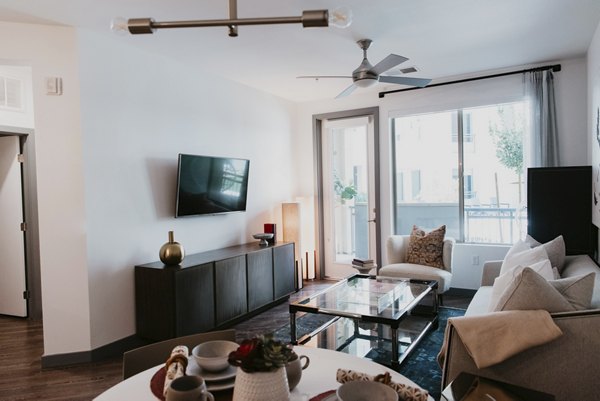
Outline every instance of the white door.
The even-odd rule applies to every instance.
[[[372,117],[366,116],[323,121],[322,130],[323,206],[325,277],[341,278],[358,272],[351,265],[353,258],[376,260],[376,236],[377,228],[375,204],[375,143]]]
[[[23,206],[21,176],[21,166],[18,160],[19,148],[19,139],[15,136],[0,137],[0,255],[3,255],[0,259],[0,314],[24,317],[27,316],[27,302],[24,298],[26,286],[24,234],[21,230],[21,224],[23,220]]]

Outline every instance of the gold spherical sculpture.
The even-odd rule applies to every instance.
[[[173,231],[168,231],[168,242],[162,245],[159,252],[159,257],[162,262],[166,265],[176,265],[180,264],[183,260],[185,256],[185,252],[183,246],[177,242],[174,241]]]

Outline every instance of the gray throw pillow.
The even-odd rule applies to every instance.
[[[545,310],[551,313],[556,312],[573,311],[577,309],[548,281],[529,267],[526,267],[516,276],[512,283],[508,285],[501,295],[494,311],[511,310]]]
[[[542,244],[533,238],[529,235],[527,235],[525,241],[527,243],[532,247],[543,246],[547,253],[548,257],[551,262],[552,267],[556,267],[561,274],[564,268],[566,252],[566,248],[564,240],[561,234],[554,239],[546,243]]]
[[[591,309],[591,303],[595,280],[595,274],[592,272],[588,273],[589,274],[570,277],[557,280],[548,281],[576,310],[582,310]]]

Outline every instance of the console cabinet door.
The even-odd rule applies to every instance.
[[[175,310],[176,316],[176,336],[181,336],[210,331],[215,325],[213,273],[213,262],[201,265],[192,267],[177,272],[176,277],[176,306]]]
[[[174,286],[176,269],[172,268],[158,269],[147,268],[136,266],[135,271],[136,326],[137,333],[140,337],[157,341],[164,340],[175,337],[175,284]]]
[[[271,249],[265,249],[261,251],[249,253],[247,257],[248,296],[248,306],[249,312],[273,301],[274,297],[273,284],[273,254]]]
[[[295,277],[294,254],[294,244],[292,243],[273,248],[273,267],[274,289],[274,294],[276,300],[292,293],[295,291]]]
[[[236,257],[215,262],[215,288],[216,322],[217,326],[248,312],[247,301],[246,255]]]

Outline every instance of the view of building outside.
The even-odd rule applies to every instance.
[[[526,124],[525,102],[417,115],[393,119],[395,173],[395,233],[400,234],[410,234],[413,224],[429,231],[445,223],[447,235],[468,242],[502,244],[515,242],[526,229],[526,221],[523,156],[523,137]],[[462,133],[462,139],[464,223],[462,233],[460,227],[460,169],[459,138]]]
[[[333,209],[336,262],[345,263],[350,263],[354,257],[363,258],[368,258],[368,210],[367,141],[367,128],[365,124],[351,127],[332,129],[332,163],[333,167],[332,176],[334,199]]]

